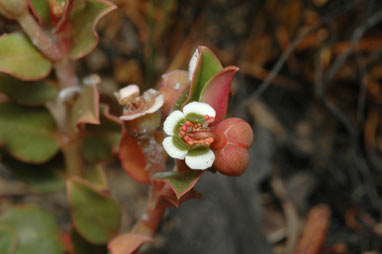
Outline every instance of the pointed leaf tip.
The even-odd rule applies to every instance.
[[[200,96],[199,100],[206,103],[210,105],[214,108],[216,112],[216,116],[213,125],[215,125],[225,119],[228,105],[229,93],[230,93],[232,81],[235,74],[239,69],[238,67],[234,66],[229,66],[219,72],[212,77],[205,86]]]

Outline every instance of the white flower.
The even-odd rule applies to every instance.
[[[183,112],[179,110],[174,111],[165,119],[163,128],[168,137],[165,138],[162,143],[165,150],[171,158],[185,160],[186,165],[192,169],[199,170],[204,170],[212,166],[215,159],[215,153],[209,148],[210,144],[214,141],[212,133],[210,132],[209,123],[213,122],[216,114],[215,110],[209,104],[198,102],[192,102],[183,107]]]

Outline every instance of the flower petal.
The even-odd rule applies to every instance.
[[[205,152],[199,152],[195,154],[192,154],[192,151],[188,153],[185,159],[185,161],[186,165],[192,169],[197,170],[204,170],[212,166],[215,159],[215,155],[213,151],[210,149],[206,149]]]
[[[177,159],[184,159],[186,156],[188,152],[188,150],[184,150],[180,149],[174,144],[173,137],[168,137],[163,140],[162,144],[164,148],[164,149],[170,157]]]
[[[179,123],[185,119],[184,115],[181,111],[177,110],[175,111],[174,111],[168,116],[164,122],[163,130],[164,130],[167,135],[172,135],[176,134],[174,132]]]
[[[190,114],[191,113],[195,113],[203,116],[208,115],[206,116],[214,117],[216,116],[216,112],[215,111],[211,106],[206,103],[204,103],[195,101],[188,104],[183,107],[183,111],[184,115]]]
[[[131,84],[119,90],[118,92],[114,93],[119,103],[124,104],[124,102],[135,96],[139,96],[139,87],[135,84]]]
[[[196,68],[198,57],[199,59],[199,50],[198,47],[192,56],[189,63],[189,80],[191,83],[193,76],[194,72]]]

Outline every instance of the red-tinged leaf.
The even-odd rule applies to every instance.
[[[100,124],[99,117],[99,95],[96,84],[88,84],[83,86],[79,97],[75,103],[73,107],[71,120],[73,126],[87,123],[88,124]]]
[[[200,96],[199,101],[207,103],[215,109],[216,113],[215,121],[212,123],[215,125],[225,119],[228,105],[229,94],[231,89],[232,80],[235,74],[238,70],[238,67],[230,66],[225,68],[221,71],[214,75],[207,83],[203,89]]]
[[[19,79],[24,80],[37,80],[42,79],[50,73],[52,66],[51,62],[47,59],[35,48],[27,37],[22,33],[15,32],[10,34],[6,34],[0,37],[0,71],[11,75]]]
[[[186,201],[194,198],[199,199],[203,196],[199,193],[193,188],[187,192],[179,199],[177,197],[173,189],[166,183],[159,182],[161,183],[156,183],[156,187],[157,189],[156,194],[160,197],[164,198],[168,203],[168,207],[169,206],[179,207],[180,204]]]
[[[32,105],[41,105],[48,101],[56,98],[58,91],[56,87],[51,83],[45,80],[41,81],[35,81],[29,82],[20,80],[12,77],[6,74],[0,73],[0,92],[5,94],[13,101],[19,104]]]
[[[92,185],[78,178],[72,178],[68,180],[67,185],[68,201],[74,225],[77,231],[88,241],[94,244],[104,244],[111,240],[118,233],[121,219],[121,211],[115,200],[103,191],[99,190]]]
[[[41,107],[24,107],[10,102],[0,103],[0,145],[4,147],[6,151],[16,158],[24,162],[37,163],[42,163],[53,157],[59,151],[59,144],[56,132],[56,125],[53,118],[45,108]]]
[[[88,0],[85,4],[78,7],[74,8],[72,15],[70,19],[72,26],[73,31],[72,38],[72,44],[73,46],[70,52],[70,57],[73,59],[77,59],[82,57],[88,54],[95,48],[97,44],[99,39],[96,30],[96,26],[99,20],[108,13],[117,8],[115,5],[109,2],[102,0]]]
[[[203,90],[208,81],[217,73],[223,69],[223,68],[220,62],[210,49],[204,46],[198,47],[199,53],[199,57],[198,57],[196,65],[191,82],[190,93],[188,97],[187,102],[198,101]]]
[[[164,182],[168,184],[171,189],[175,192],[177,199],[181,199],[185,194],[193,188],[203,173],[205,171],[195,170],[187,170],[189,171],[177,172],[164,172],[158,173],[154,175],[154,181]]]
[[[114,239],[108,244],[108,248],[111,252],[111,254],[130,254],[135,252],[142,244],[153,241],[152,237],[143,234],[135,233],[128,233],[121,235]]]
[[[119,158],[122,166],[125,171],[135,180],[142,183],[150,183],[150,178],[148,173],[146,170],[146,162],[145,157],[136,139],[132,137],[124,130],[122,136],[120,145]]]
[[[180,106],[184,101],[185,97],[182,101],[181,99],[182,95],[187,91],[189,86],[188,73],[187,71],[179,70],[174,70],[163,75],[160,84],[160,91],[164,96],[164,104],[162,108],[162,117],[166,117],[176,106],[180,107]]]
[[[27,2],[34,16],[38,21],[40,25],[46,25],[50,23],[50,17],[49,0],[27,0]]]

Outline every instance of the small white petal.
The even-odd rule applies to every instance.
[[[199,155],[192,155],[194,156],[187,155],[185,159],[185,161],[186,165],[192,169],[197,170],[204,170],[212,166],[215,159],[215,155],[210,148],[207,152]]]
[[[194,72],[196,68],[197,63],[199,56],[199,51],[197,48],[196,50],[192,56],[189,63],[189,80],[191,83],[193,76]]]
[[[164,148],[164,149],[170,157],[177,159],[184,159],[186,156],[188,152],[187,150],[182,150],[176,147],[173,142],[173,137],[168,137],[163,140],[162,144]]]
[[[163,130],[164,130],[167,135],[174,135],[174,131],[176,126],[179,122],[180,121],[185,118],[184,114],[181,111],[177,110],[175,111],[174,111],[168,116],[164,122]]]
[[[198,102],[195,101],[190,103],[185,106],[184,105],[183,111],[184,115],[186,115],[190,113],[194,113],[199,114],[203,116],[207,115],[211,117],[215,117],[216,116],[216,112],[215,111],[211,106],[206,103]]]
[[[129,97],[132,96],[138,96],[139,94],[139,87],[135,84],[131,84],[119,90],[118,95],[119,93],[120,99],[124,99]]]
[[[163,106],[164,102],[164,96],[162,94],[158,95],[155,99],[155,102],[154,103],[150,108],[145,111],[145,112],[149,114],[152,113],[156,112],[158,110]]]

